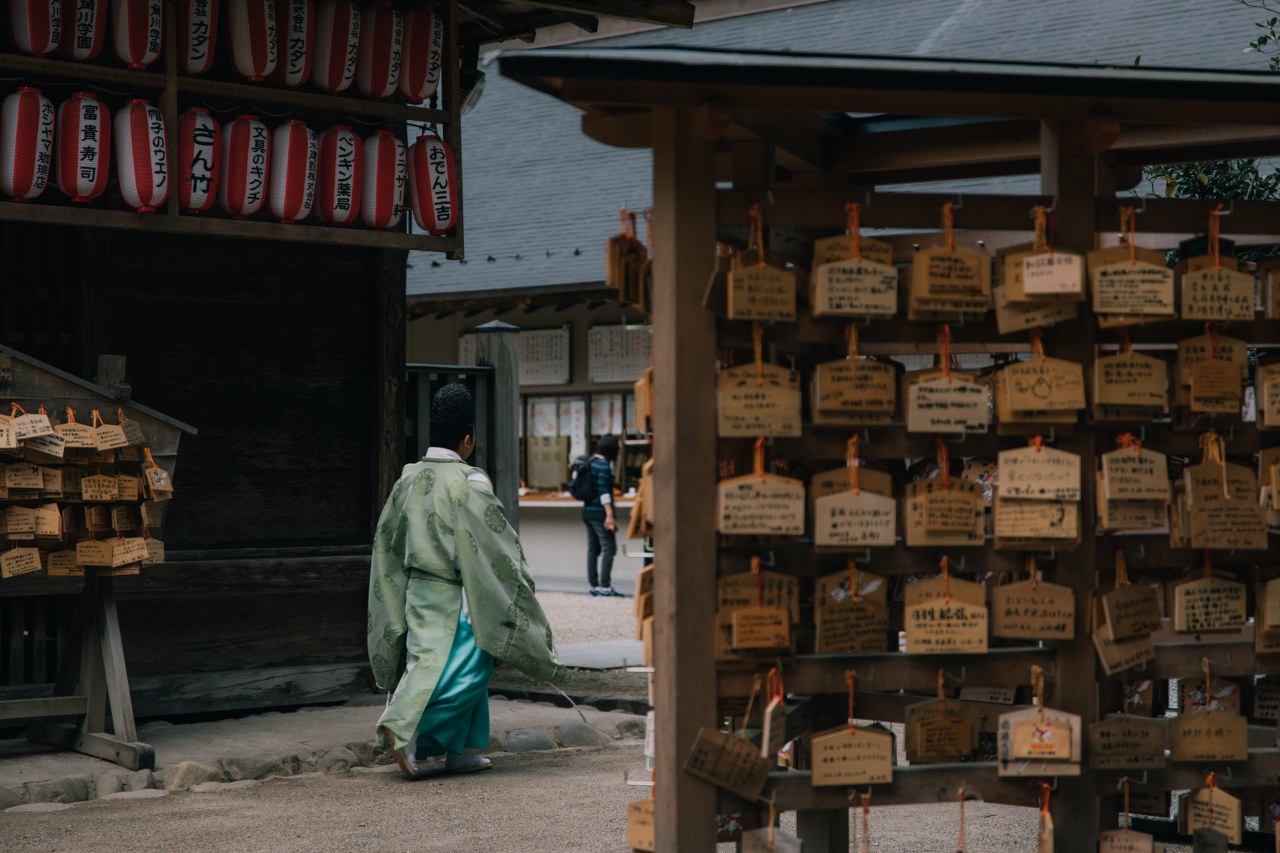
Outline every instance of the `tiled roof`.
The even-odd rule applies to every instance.
[[[1244,51],[1261,13],[1229,0],[1078,0],[1052,4],[1039,0],[932,0],[926,4],[893,0],[834,0],[828,2],[698,24],[691,30],[656,30],[589,43],[591,47],[682,45],[750,49],[1132,65],[1139,55],[1144,65],[1200,68],[1265,69],[1266,58]],[[602,275],[604,242],[616,230],[619,207],[646,208],[651,198],[650,154],[646,149],[619,149],[596,143],[581,133],[579,110],[503,77],[490,65],[483,98],[463,122],[467,263],[446,261],[439,255],[411,253],[408,295],[599,281]],[[984,191],[1020,192],[1028,180],[1010,178],[981,181]]]

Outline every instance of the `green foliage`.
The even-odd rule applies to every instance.
[[[1255,52],[1270,56],[1268,62],[1270,70],[1275,71],[1280,70],[1280,16],[1273,16],[1255,23],[1255,27],[1264,31],[1255,40],[1250,42],[1246,52]],[[1242,5],[1268,12],[1280,12],[1280,4],[1275,0],[1236,0]]]
[[[1274,170],[1264,174],[1258,159],[1239,159],[1144,167],[1144,175],[1150,186],[1149,196],[1195,199],[1248,200],[1270,200],[1280,196],[1280,171]]]

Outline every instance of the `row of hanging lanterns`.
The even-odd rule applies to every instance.
[[[368,227],[387,230],[400,224],[407,193],[417,224],[431,234],[443,234],[455,225],[458,208],[456,173],[451,149],[433,133],[420,136],[409,149],[390,131],[380,130],[362,139],[347,125],[334,125],[317,136],[302,120],[291,119],[271,130],[254,115],[240,115],[221,125],[202,107],[192,107],[179,118],[177,159],[178,199],[181,212],[195,214],[211,210],[216,203],[235,218],[248,218],[266,209],[282,223],[300,222],[312,214],[329,225],[348,225],[358,218]],[[89,202],[105,193],[113,144],[120,195],[137,212],[152,212],[169,199],[171,170],[162,111],[143,99],[131,99],[112,119],[104,105],[91,93],[75,93],[55,111],[50,101],[35,88],[23,87],[6,97],[0,110],[0,193],[16,201],[30,201],[42,195],[52,175],[61,191],[75,202]]]
[[[386,98],[398,90],[410,103],[419,104],[436,94],[443,64],[443,27],[441,17],[431,9],[414,8],[402,13],[385,0],[363,7],[349,0],[185,0],[177,0],[177,44],[179,73],[199,76],[212,70],[217,47],[220,2],[226,5],[226,30],[232,63],[237,73],[254,83],[268,79],[285,87],[299,87],[310,81],[324,92],[335,94],[352,87],[370,98]],[[160,57],[163,40],[163,0],[9,0],[14,44],[20,51],[38,57],[55,52],[67,59],[82,61],[95,59],[105,47],[109,10],[115,55],[131,69],[144,70]]]

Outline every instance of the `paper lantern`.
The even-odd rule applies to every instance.
[[[453,154],[449,146],[433,134],[425,134],[417,139],[409,152],[409,164],[412,206],[415,220],[425,230],[434,235],[444,234],[453,227],[457,220],[458,203],[455,168]]]
[[[141,70],[153,63],[160,55],[163,37],[162,0],[112,0],[112,31],[114,48],[118,58],[132,69]]]
[[[109,112],[91,93],[77,92],[59,106],[57,118],[56,175],[59,188],[74,202],[85,203],[100,196],[106,189],[109,176],[111,127]]]
[[[421,103],[435,94],[438,87],[443,61],[443,22],[437,13],[428,9],[414,8],[404,13],[404,31],[398,88],[411,104]]]
[[[269,199],[271,213],[283,223],[291,223],[305,219],[311,212],[314,200],[318,154],[316,135],[301,120],[293,119],[275,129],[272,145],[271,177]]]
[[[58,48],[59,55],[67,59],[78,61],[92,60],[100,54],[106,42],[106,23],[108,15],[108,0],[67,0],[63,12],[63,32]]]
[[[115,153],[120,192],[125,201],[139,213],[152,213],[167,200],[170,188],[165,124],[161,110],[143,99],[131,99],[114,117]]]
[[[276,84],[289,87],[297,87],[306,83],[312,74],[315,33],[315,8],[312,0],[275,0],[276,22],[277,62],[271,78]]]
[[[63,21],[61,0],[10,0],[10,19],[13,41],[18,50],[24,53],[39,57],[58,49],[61,38]]]
[[[17,201],[25,202],[40,196],[46,188],[53,164],[54,110],[50,101],[35,88],[21,87],[5,98],[0,111],[0,193]]]
[[[351,0],[322,0],[317,6],[314,59],[312,80],[319,89],[331,93],[341,92],[350,86],[355,76],[361,27],[361,11]]]
[[[240,115],[225,125],[222,132],[222,157],[220,167],[220,179],[219,200],[222,207],[236,219],[243,219],[260,211],[266,201],[268,176],[270,164],[270,135],[265,125],[254,115]]]
[[[227,0],[228,31],[233,64],[237,72],[251,82],[261,82],[274,71],[277,63],[277,44],[275,0]]]
[[[348,126],[335,125],[321,135],[315,207],[315,212],[320,219],[332,225],[345,225],[355,220],[359,213],[361,198],[361,161],[360,140]]]
[[[368,97],[385,98],[394,92],[399,78],[403,35],[403,18],[400,12],[393,9],[388,0],[383,0],[377,4],[363,9],[358,51],[356,84],[359,91]]]
[[[216,201],[218,190],[219,168],[221,160],[221,130],[216,120],[211,117],[206,109],[192,106],[179,120],[178,141],[179,204],[183,213],[200,213],[211,209]]]
[[[180,74],[199,75],[207,73],[213,66],[216,53],[218,29],[219,0],[177,0],[178,65]]]
[[[408,181],[406,156],[404,144],[389,131],[377,131],[363,141],[363,186],[360,212],[362,220],[369,227],[380,229],[393,228],[400,223],[403,213],[405,188]]]

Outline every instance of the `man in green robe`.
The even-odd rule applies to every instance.
[[[393,690],[377,726],[378,740],[390,749],[406,777],[417,775],[416,760],[443,754],[447,771],[464,772],[489,768],[489,760],[466,752],[487,747],[489,736],[487,687],[496,658],[541,681],[561,681],[565,670],[556,658],[552,633],[537,600],[521,546],[484,472],[465,463],[474,449],[474,400],[465,385],[445,384],[432,398],[429,450],[422,460],[406,466],[383,508],[374,539],[368,606],[367,646],[374,676],[380,689]]]

